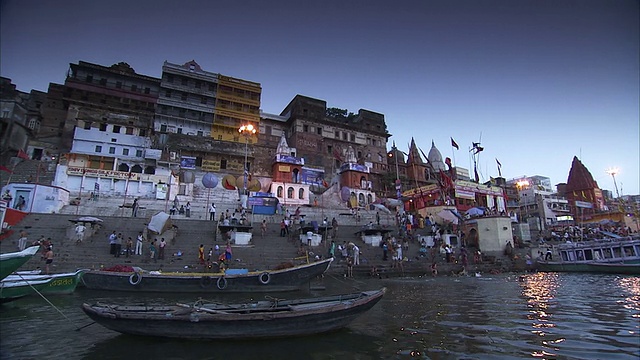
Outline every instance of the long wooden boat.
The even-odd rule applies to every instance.
[[[277,270],[251,271],[240,269],[229,269],[225,272],[213,273],[147,272],[142,271],[128,272],[118,272],[90,270],[83,275],[81,282],[87,289],[144,292],[199,293],[234,292],[274,292],[299,290],[313,279],[323,274],[329,267],[334,258]]]
[[[260,301],[251,303],[234,304],[226,305],[197,303],[193,305],[180,304],[172,305],[146,305],[82,304],[82,310],[96,322],[109,329],[125,334],[172,338],[193,339],[227,339],[272,338],[310,335],[332,331],[345,327],[356,318],[374,306],[382,297],[386,291],[383,289],[358,293],[305,299]]]
[[[541,260],[537,261],[537,267],[539,271],[552,272],[580,272],[603,273],[629,274],[640,275],[640,239],[605,239],[603,240],[597,240],[573,243],[568,243],[557,245],[554,249],[552,256],[556,260]]]
[[[38,246],[31,246],[19,252],[15,252],[0,254],[0,281],[15,271],[37,253],[40,247]]]
[[[6,279],[0,280],[0,303],[3,303],[16,300],[29,295],[35,294],[44,288],[52,281],[52,277],[48,277],[44,279],[30,281],[22,280],[8,280]]]
[[[48,275],[40,274],[25,274],[23,271],[16,274],[9,275],[5,280],[18,281],[22,280],[32,282],[51,278],[51,281],[43,288],[39,291],[43,294],[53,295],[64,294],[69,294],[73,293],[80,282],[83,275],[88,269],[82,269],[74,272],[53,274]]]

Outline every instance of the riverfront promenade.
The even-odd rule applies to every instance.
[[[17,241],[21,230],[28,232],[28,243],[34,242],[42,236],[52,238],[54,254],[53,272],[68,272],[80,268],[99,269],[119,265],[136,266],[148,270],[195,272],[212,271],[198,262],[198,249],[201,243],[205,248],[205,257],[216,244],[223,252],[227,242],[217,230],[217,221],[209,221],[205,210],[193,211],[190,218],[180,215],[171,216],[172,229],[161,235],[148,234],[148,239],[168,238],[164,259],[151,260],[149,256],[149,242],[145,242],[142,256],[135,255],[115,257],[109,253],[109,235],[114,231],[123,235],[123,250],[128,237],[132,237],[134,250],[136,237],[147,225],[151,216],[161,209],[165,202],[147,202],[147,208],[140,212],[137,217],[131,217],[131,209],[120,207],[122,199],[112,199],[110,203],[106,200],[101,200],[100,209],[90,202],[83,207],[67,206],[61,214],[29,214],[15,227],[12,235],[0,242],[0,253],[17,251]],[[359,221],[347,211],[306,207],[302,210],[307,222],[316,221],[321,222],[323,216],[330,220],[335,216],[339,223],[336,239],[326,236],[319,246],[303,247],[305,251],[310,251],[312,260],[316,255],[323,258],[327,257],[329,244],[333,240],[337,245],[352,242],[360,248],[360,264],[354,267],[354,277],[371,276],[371,271],[374,266],[381,277],[431,275],[432,256],[428,253],[420,255],[418,242],[411,242],[404,256],[408,261],[403,262],[402,269],[392,267],[391,252],[387,261],[382,260],[382,248],[365,244],[355,233],[376,216],[374,211],[362,211]],[[301,263],[299,238],[279,237],[281,216],[249,215],[253,225],[253,236],[250,246],[232,246],[233,258],[229,268],[246,268],[250,270],[270,269],[284,262]],[[512,271],[525,270],[522,261],[513,261],[505,257],[486,258],[483,264],[473,264],[473,254],[469,253],[469,272]],[[96,216],[103,220],[100,225],[88,230],[84,242],[76,244],[73,230],[75,223],[71,221],[81,216]],[[449,275],[462,269],[462,265],[444,262],[444,255],[437,254],[435,258],[440,275]],[[336,250],[336,258],[328,273],[341,276],[346,273],[346,261],[342,260]],[[44,262],[38,254],[23,266],[20,270],[44,269]],[[380,224],[397,233],[393,218],[385,213]],[[268,222],[267,231],[264,237],[260,235],[260,224],[264,218]],[[228,209],[233,210],[224,204],[218,204],[217,216]],[[104,214],[107,207],[113,211],[108,215]],[[218,258],[214,253],[212,261]]]

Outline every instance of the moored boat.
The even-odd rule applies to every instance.
[[[0,254],[0,281],[15,271],[37,253],[40,247],[38,246],[31,246],[19,252],[15,252]]]
[[[74,272],[45,275],[41,274],[25,274],[23,271],[16,274],[9,275],[5,280],[18,281],[22,280],[31,282],[36,281],[43,280],[48,278],[52,279],[47,285],[39,291],[43,294],[52,294],[56,295],[61,294],[69,294],[73,293],[80,282],[83,275],[87,270],[85,268]]]
[[[539,271],[554,272],[580,272],[603,273],[630,274],[640,274],[640,239],[605,239],[603,240],[597,240],[573,243],[567,243],[558,245],[554,248],[555,252],[550,260],[537,260],[537,267]],[[552,260],[555,256],[556,260]]]
[[[329,258],[321,261],[275,270],[251,271],[244,269],[229,269],[225,272],[213,273],[194,273],[160,272],[156,271],[146,272],[140,269],[129,271],[101,271],[91,270],[86,272],[82,277],[81,283],[88,289],[145,292],[205,293],[222,292],[268,292],[291,291],[299,290],[317,276],[322,275],[329,267],[333,259]]]
[[[230,305],[197,303],[193,305],[180,304],[172,305],[149,305],[83,304],[82,309],[91,319],[109,329],[125,334],[188,339],[231,339],[268,338],[312,335],[336,330],[344,327],[366,311],[370,309],[381,299],[385,292],[385,288],[357,293],[295,300],[274,300]]]
[[[16,300],[29,295],[35,294],[45,288],[52,280],[51,276],[46,278],[32,281],[22,280],[10,280],[4,279],[0,281],[0,303],[3,303]]]

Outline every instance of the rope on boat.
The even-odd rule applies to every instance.
[[[17,275],[24,281],[41,297],[51,306],[68,321],[72,323],[71,319],[70,319],[58,308],[50,301],[39,291],[33,286],[29,280],[25,279],[22,275],[18,273]],[[79,328],[75,330],[79,330],[81,328]]]

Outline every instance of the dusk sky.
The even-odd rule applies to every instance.
[[[124,60],[138,73],[160,78],[163,61],[181,64],[193,59],[205,70],[261,83],[263,112],[279,114],[297,93],[326,101],[328,107],[339,107],[355,113],[361,108],[384,114],[392,141],[406,153],[411,137],[426,154],[434,141],[444,157],[451,157],[458,166],[470,168],[469,146],[478,141],[485,149],[478,158],[481,181],[498,174],[495,158],[500,161],[505,179],[537,175],[549,176],[553,185],[567,180],[573,156],[577,156],[590,171],[601,188],[615,192],[613,180],[604,170],[619,167],[616,179],[621,195],[640,194],[640,47],[639,2],[635,0],[591,1],[587,0],[403,1],[263,1],[84,1],[59,1],[4,0],[0,1],[0,75],[10,78],[20,91],[47,90],[49,82],[63,84],[69,64],[85,61],[107,66]],[[450,136],[460,145],[460,150],[451,149]]]

